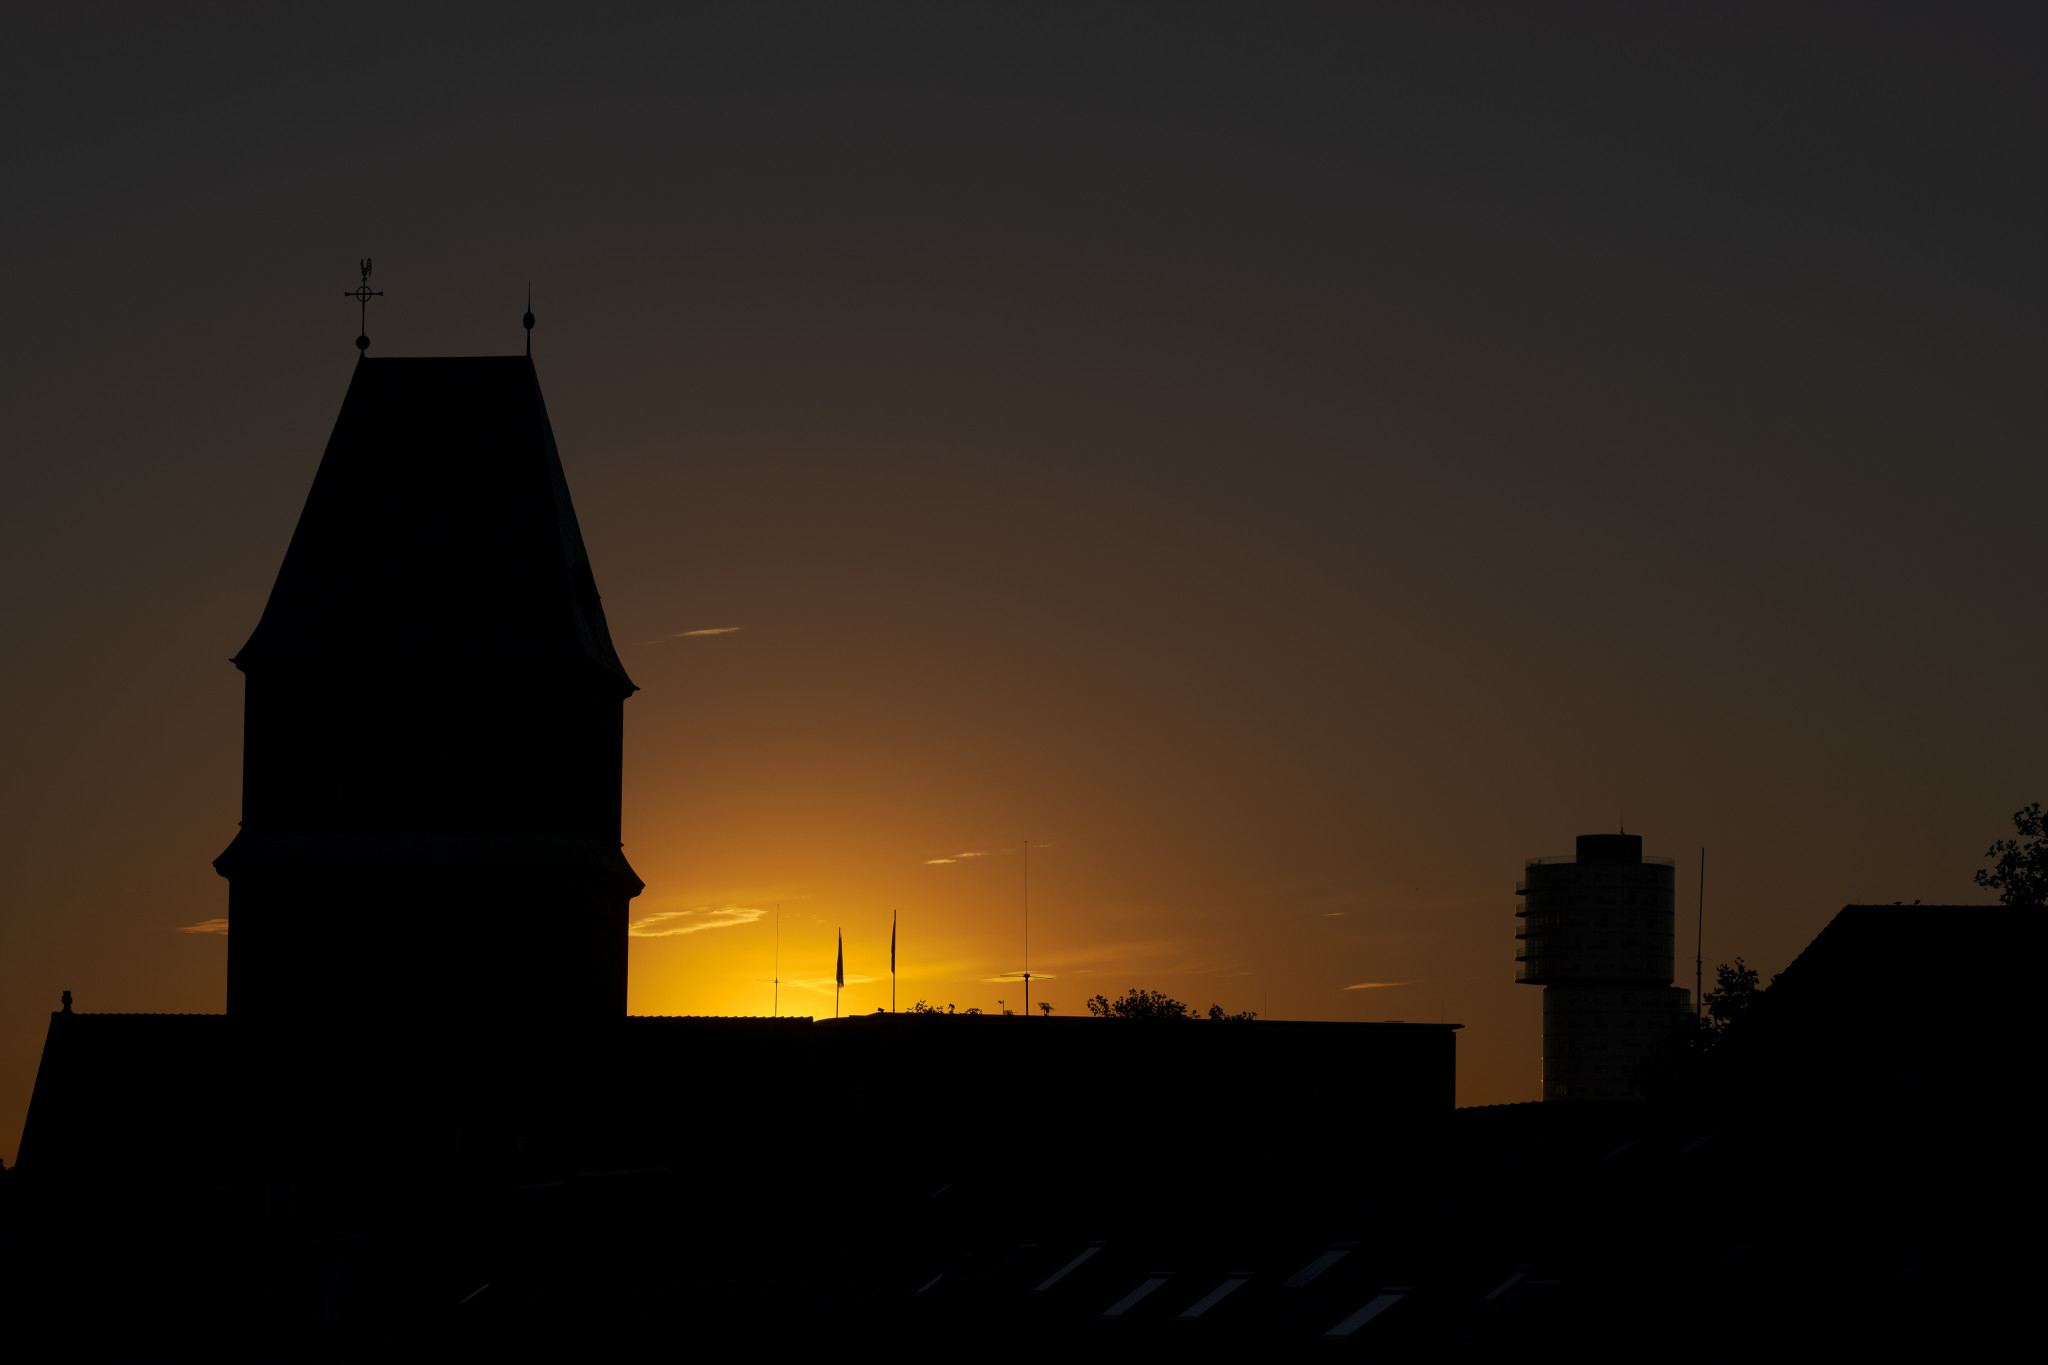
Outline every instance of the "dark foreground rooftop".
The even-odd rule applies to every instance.
[[[72,1359],[575,1359],[653,1352],[821,1348],[884,1337],[906,1349],[1040,1349],[1440,1351],[1461,1343],[1567,1340],[1601,1352],[1657,1341],[1765,1339],[1792,1326],[1837,1348],[1929,1346],[1989,1333],[2025,1302],[2023,1273],[1994,1227],[2029,1130],[1950,1132],[1894,1107],[1824,1122],[1699,1118],[1630,1105],[1548,1104],[1461,1111],[1395,1144],[1264,1141],[1254,1114],[1224,1117],[1216,1134],[1148,1130],[1141,1113],[1055,1118],[1020,1104],[1018,1123],[1042,1129],[1047,1147],[1091,1154],[1090,1187],[1078,1193],[976,1160],[976,1134],[943,1128],[894,1132],[909,1162],[844,1161],[830,1115],[790,1112],[763,1123],[707,1124],[695,1161],[652,1168],[574,1171],[519,1186],[455,1189],[423,1172],[411,1187],[60,1188],[9,1177],[10,1284],[36,1310],[68,1323]],[[816,1133],[770,1166],[747,1157],[776,1121]]]
[[[1351,1111],[1332,1124],[1310,1104],[1284,1112],[1176,1066],[1132,1067],[1153,1040],[1197,1039],[1205,1048],[1289,1032],[1181,1033],[1086,1021],[1029,1035],[1033,1020],[984,1018],[918,1032],[914,1022],[633,1021],[665,1066],[644,1076],[646,1093],[672,1096],[660,1159],[573,1167],[485,1168],[426,1151],[413,1163],[200,1179],[188,1168],[98,1176],[10,1171],[1,1186],[16,1334],[62,1329],[70,1359],[249,1360],[560,1359],[856,1348],[880,1340],[903,1352],[1442,1355],[1484,1345],[1619,1354],[1796,1342],[1843,1351],[1968,1353],[2017,1329],[2032,1269],[2007,1227],[2029,1190],[2031,1023],[2019,1013],[2018,964],[1975,955],[1980,930],[2012,928],[2015,911],[1850,906],[1771,991],[1724,1069],[1659,1102]],[[1076,1100],[1055,1082],[918,1040],[1055,1036],[1108,1041],[1131,1085]],[[716,1073],[797,1039],[808,1065],[733,1100]],[[1918,945],[1914,994],[1872,1001],[1871,964],[1895,961],[1902,934]],[[867,1034],[903,1044],[882,1066],[846,1068],[832,1049]]]

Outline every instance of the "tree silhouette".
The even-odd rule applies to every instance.
[[[1197,1019],[1201,1017],[1189,1006],[1160,992],[1132,989],[1114,1002],[1099,994],[1087,1002],[1088,1011],[1096,1017],[1151,1020]],[[1249,1021],[1255,1017],[1253,1011],[1227,1015],[1219,1006],[1211,1004],[1206,1018],[1216,1021]]]
[[[2014,813],[2013,820],[2018,839],[1994,841],[1984,856],[1994,861],[1993,868],[1976,870],[1975,881],[1980,888],[1998,891],[2000,903],[2011,907],[2048,908],[2048,817],[2044,817],[2042,803],[2036,802]]]
[[[1702,1002],[1704,1015],[1711,1021],[1710,1027],[1716,1038],[1748,1010],[1765,989],[1756,970],[1747,967],[1742,956],[1737,956],[1734,965],[1718,964],[1716,974],[1717,986],[1705,995]]]
[[[1185,1019],[1192,1017],[1192,1012],[1186,1004],[1158,992],[1133,988],[1113,1002],[1098,994],[1087,1002],[1090,1013],[1098,1017],[1149,1020]]]
[[[1727,1030],[1750,1010],[1766,990],[1759,973],[1738,956],[1733,965],[1722,963],[1716,967],[1716,986],[1702,997],[1700,1012],[1683,1014],[1674,1021],[1670,1034],[1637,1065],[1630,1078],[1634,1091],[1651,1099],[1672,1099],[1698,1092],[1705,1085],[1712,1060]]]

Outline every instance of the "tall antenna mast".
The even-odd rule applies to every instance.
[[[1029,971],[1029,842],[1027,838],[1023,844],[1024,853],[1023,862],[1024,965],[1023,978],[1025,990],[1025,1017],[1029,1018],[1030,1008],[1030,985],[1031,975]]]
[[[781,907],[779,902],[776,908],[774,962],[774,973],[773,978],[774,996],[773,1017],[779,1017],[779,931]]]
[[[1695,1007],[1696,1018],[1700,1016],[1703,1006],[1703,929],[1704,909],[1705,849],[1703,845],[1700,856],[1699,906],[1698,911],[1695,966],[1696,965]]]

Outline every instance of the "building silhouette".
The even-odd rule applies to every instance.
[[[1643,857],[1640,837],[1619,833],[1578,836],[1575,856],[1531,858],[1515,891],[1525,900],[1518,908],[1518,982],[1543,987],[1542,1059],[1544,1099],[1621,1099],[1631,1094],[1633,1074],[1648,1054],[1670,1036],[1675,1019],[1689,1007],[1690,993],[1673,985],[1675,867],[1670,859]]]
[[[531,362],[518,358],[361,361],[269,606],[237,662],[248,680],[244,828],[218,862],[232,894],[229,1011],[215,1016],[53,1011],[16,1170],[0,1172],[0,1281],[9,1287],[9,1341],[28,1359],[598,1359],[890,1342],[931,1354],[990,1339],[1048,1353],[1297,1353],[1301,1347],[1444,1354],[1552,1339],[1611,1354],[1705,1319],[1733,1341],[1800,1326],[1850,1346],[1946,1346],[2025,1311],[2026,1266],[1980,1225],[2004,1208],[2025,1141],[2021,955],[1984,953],[2023,913],[1971,907],[1850,907],[1731,1030],[1708,1086],[1671,1104],[1526,1104],[1454,1111],[1455,1025],[900,1015],[831,1020],[629,1017],[625,1012],[626,906],[639,887],[619,843],[620,716],[631,685],[610,646]],[[1629,836],[1594,835],[1568,860],[1534,860],[1525,882],[1523,980],[1545,987],[1545,1098],[1604,1094],[1686,996],[1672,987],[1672,870]],[[1924,974],[1920,1012],[1868,1010],[1869,988],[1910,940]],[[1680,1196],[1717,1215],[1673,1235]],[[1531,1217],[1554,1188],[1568,1217]]]
[[[906,1016],[831,1021],[628,1017],[626,1008],[629,902],[642,889],[620,842],[623,703],[635,689],[612,644],[532,360],[516,357],[360,359],[266,607],[234,663],[246,679],[242,829],[213,865],[231,886],[226,1016],[143,1016],[55,1011],[21,1149],[23,1168],[67,1176],[122,1170],[150,1150],[215,1177],[317,1187],[343,1172],[414,1172],[426,1161],[475,1179],[528,1178],[567,1168],[655,1165],[684,1159],[708,1121],[765,1114],[797,1091],[860,1123],[967,1124],[992,1160],[1024,1140],[1001,1117],[1015,1097],[993,1078],[1029,1076],[1082,1106],[1148,1105],[1157,1122],[1200,1122],[1219,1086],[1287,1126],[1399,1125],[1455,1105],[1455,1024],[1204,1023],[1183,1029],[1117,1028],[1092,1020]]]
[[[1535,1333],[1605,1357],[1692,1322],[1744,1340],[1795,1331],[1889,1357],[1904,1348],[1978,1356],[2025,1329],[2034,1268],[2011,1250],[2010,1207],[2024,1199],[2032,1147],[2025,958],[1980,951],[2019,930],[2021,909],[1917,906],[1848,906],[1727,1032],[1710,1085],[1678,1103],[1414,1105],[1374,1084],[1407,1041],[1438,1051],[1449,1037],[1414,1026],[1216,1024],[904,1015],[840,1020],[634,1019],[623,1046],[666,1084],[635,1091],[670,1139],[627,1165],[560,1165],[493,1180],[425,1161],[370,1181],[253,1179],[210,1163],[209,1106],[234,1104],[221,1016],[54,1015],[21,1169],[0,1175],[0,1273],[11,1292],[8,1340],[33,1359],[588,1359],[650,1355],[686,1344],[719,1354],[883,1340],[934,1353],[994,1335],[1019,1352],[1281,1355],[1347,1349],[1415,1356],[1522,1350]],[[1898,943],[1916,944],[1918,1010],[1871,1008],[1871,983],[1896,975]],[[657,1113],[662,1091],[689,1091],[670,1118]]]
[[[532,361],[517,357],[360,359],[262,618],[233,662],[246,678],[242,830],[214,865],[230,883],[227,1010],[241,1042],[284,1099],[270,1121],[361,1150],[377,1148],[399,1094],[408,1125],[467,1148],[512,1143],[541,1122],[520,1112],[566,1103],[558,1084],[626,1011],[628,901],[642,889],[619,843],[623,702],[635,690],[612,645]]]
[[[526,357],[361,360],[262,617],[233,663],[246,676],[242,830],[214,865],[231,884],[227,1013],[278,1031],[317,1026],[337,1016],[405,1017],[414,1027],[509,1014],[554,1028],[581,1028],[625,1013],[627,905],[642,887],[620,850],[622,703],[635,690],[612,645],[533,365]],[[394,969],[390,930],[404,937],[404,968]]]

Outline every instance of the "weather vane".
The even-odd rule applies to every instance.
[[[372,267],[371,258],[363,258],[360,263],[362,280],[357,289],[345,292],[344,297],[357,299],[360,306],[360,333],[355,342],[359,352],[366,352],[369,342],[366,332],[367,303],[372,297],[382,297],[382,292],[369,289],[368,282]]]

